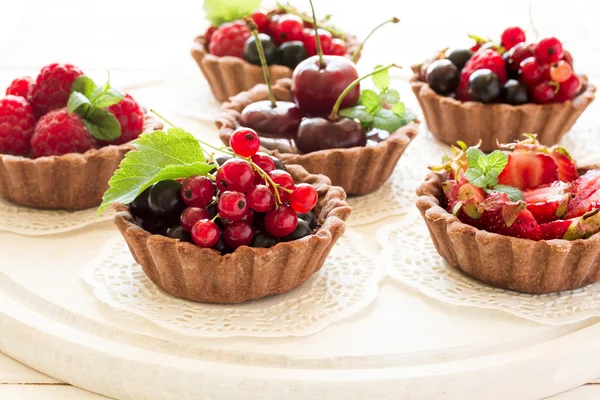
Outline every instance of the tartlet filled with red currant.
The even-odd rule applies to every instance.
[[[496,287],[529,293],[550,293],[579,288],[600,280],[600,165],[578,167],[565,148],[541,146],[534,135],[529,135],[526,140],[502,146],[503,151],[499,150],[486,154],[476,146],[468,148],[464,141],[454,148],[454,157],[445,157],[441,166],[433,167],[425,182],[416,190],[419,196],[417,205],[427,225],[437,251],[450,264],[473,278]]]
[[[264,56],[273,79],[287,78],[291,77],[293,69],[305,59],[316,54],[316,34],[312,18],[290,6],[281,4],[271,11],[257,10],[241,10],[237,13],[221,17],[224,6],[205,7],[211,26],[204,35],[198,36],[194,41],[191,53],[209,84],[217,101],[226,101],[232,96],[247,90],[264,81],[256,41],[260,41],[264,50]],[[356,61],[360,56],[358,40],[354,36],[343,33],[324,21],[318,29],[325,54],[343,56]],[[254,38],[242,18],[247,11],[258,27],[260,34],[258,38]],[[231,21],[231,15],[239,15],[237,19]]]
[[[142,133],[162,128],[162,123],[150,116],[146,116],[144,111],[131,96],[111,87],[109,82],[99,87],[77,67],[69,64],[51,64],[43,67],[36,79],[25,77],[15,79],[6,91],[6,97],[0,99],[0,197],[19,205],[41,209],[80,210],[100,205],[103,194],[108,187],[108,181],[127,151],[131,150],[130,142]]]
[[[135,259],[154,283],[172,295],[190,300],[214,303],[237,303],[289,291],[300,285],[321,268],[330,250],[345,230],[345,222],[351,211],[342,188],[332,186],[328,177],[310,174],[299,165],[286,165],[272,156],[258,152],[260,144],[258,135],[250,129],[241,128],[232,135],[230,148],[217,149],[225,156],[218,157],[208,151],[213,146],[198,140],[183,130],[174,128],[166,132],[159,131],[141,136],[134,144],[137,150],[127,154],[111,181],[99,212],[114,203],[117,210],[116,224],[126,241]]]
[[[415,75],[411,80],[411,85],[423,111],[427,125],[436,138],[449,145],[461,139],[471,146],[481,141],[481,150],[490,151],[497,148],[497,143],[506,143],[516,141],[523,132],[537,132],[539,141],[548,146],[557,144],[570,129],[589,104],[594,100],[596,88],[588,82],[586,77],[575,72],[572,56],[555,37],[545,38],[535,43],[527,43],[525,33],[520,27],[510,27],[503,32],[500,41],[493,41],[473,36],[477,43],[470,49],[452,48],[444,49],[422,64],[413,67]]]

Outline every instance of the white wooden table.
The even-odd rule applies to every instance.
[[[192,63],[187,47],[190,39],[204,27],[200,0],[173,0],[169,2],[106,0],[102,2],[84,2],[73,0],[56,0],[51,2],[30,0],[3,4],[0,16],[0,87],[5,87],[13,77],[24,74],[35,74],[40,67],[51,62],[72,62],[99,79],[110,69],[114,84],[131,90],[141,102],[174,112],[173,101],[165,100],[165,95],[173,96],[173,90],[167,87],[174,72],[184,63]],[[527,26],[528,19],[525,2],[517,0],[507,1],[498,9],[496,2],[464,1],[395,2],[383,0],[373,0],[359,11],[340,6],[346,2],[339,0],[321,0],[316,2],[320,14],[332,13],[334,20],[362,35],[386,15],[396,15],[402,19],[402,24],[393,36],[388,32],[367,47],[362,63],[364,69],[391,60],[407,65],[423,57],[431,50],[449,43],[459,43],[467,28],[471,33],[498,35],[504,23],[497,26],[497,21]],[[595,12],[590,12],[591,2],[574,1],[567,11],[558,6],[564,1],[545,1],[543,8],[540,0],[534,2],[536,25],[543,32],[552,32],[568,43],[576,58],[577,66],[584,71],[598,71],[598,34],[592,30]],[[5,356],[0,353],[0,400],[20,399],[79,400],[106,398],[73,387],[37,372]],[[558,400],[583,400],[600,398],[600,385],[590,384],[552,398]],[[296,1],[299,6],[306,2]]]

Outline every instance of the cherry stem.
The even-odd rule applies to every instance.
[[[321,43],[318,31],[318,23],[314,9],[314,7],[312,1],[313,0],[309,0],[310,5],[312,13],[313,21],[313,27],[315,31],[315,36],[317,51],[319,58],[319,68],[323,70],[326,66],[326,64],[323,57],[323,52]]]
[[[536,39],[539,39],[540,36],[539,33],[536,28],[533,19],[533,9],[532,2],[533,1],[529,0],[528,9],[529,20],[531,28],[536,37]]]
[[[338,113],[344,98],[349,92],[363,80],[371,76],[394,67],[401,68],[401,67],[395,64],[389,64],[389,65],[373,70],[372,72],[357,79],[348,85],[340,95],[337,100],[329,116],[330,121],[335,121],[339,119]]]
[[[394,17],[393,18],[382,23],[373,29],[361,43],[355,52],[352,58],[352,62],[356,63],[362,51],[365,44],[370,37],[378,30],[385,25],[389,23],[393,23],[395,24],[400,22],[399,18]]]
[[[271,82],[270,78],[269,69],[266,59],[263,46],[258,33],[258,27],[251,18],[246,16],[243,20],[254,37],[261,64],[262,69],[265,82],[267,86],[268,93],[269,99],[271,103],[271,108],[276,108],[276,99],[271,87]]]

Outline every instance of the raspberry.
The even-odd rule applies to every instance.
[[[121,136],[114,140],[106,143],[116,145],[126,143],[135,139],[140,135],[143,129],[144,119],[144,113],[139,104],[128,94],[118,103],[110,106],[108,109],[117,119],[121,126]]]
[[[38,76],[31,97],[31,102],[35,113],[39,117],[54,109],[65,107],[69,97],[72,84],[79,76],[84,74],[78,67],[68,64],[61,64],[55,63],[43,67]]]
[[[31,142],[34,158],[45,156],[56,155],[61,155],[69,153],[83,153],[93,148],[97,148],[97,142],[91,135],[89,131],[77,114],[68,114],[67,108],[63,108],[49,112],[38,121]]]
[[[36,119],[31,106],[23,97],[11,95],[9,95],[0,100],[0,153],[19,155],[28,155],[30,148],[30,141],[34,131]]]
[[[222,25],[216,30],[212,36],[209,48],[210,53],[211,53],[218,57],[231,56],[243,58],[244,54],[244,46],[247,39],[251,36],[251,32],[243,21],[233,21],[235,22],[226,23]]]
[[[492,49],[482,49],[474,54],[465,65],[461,73],[459,85],[457,91],[457,98],[462,101],[469,101],[468,90],[469,78],[474,71],[481,69],[488,69],[495,73],[499,77],[502,84],[504,84],[507,80],[506,64],[505,61],[499,53]]]
[[[217,29],[218,28],[214,26],[210,26],[207,30],[204,35],[206,46],[208,48],[212,39],[212,37],[214,33]]]
[[[20,96],[28,100],[29,100],[33,90],[35,83],[34,78],[27,76],[22,77],[14,79],[6,91],[6,95],[11,95]]]

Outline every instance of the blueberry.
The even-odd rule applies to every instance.
[[[501,94],[502,86],[501,82],[498,76],[489,69],[481,69],[474,72],[469,78],[468,91],[469,97],[474,101],[478,101],[484,103],[489,103],[495,101],[499,96]]]
[[[298,214],[298,218],[304,221],[308,224],[311,229],[315,229],[317,225],[317,220],[316,215],[313,211],[309,211],[311,212]]]
[[[282,44],[278,49],[279,57],[279,62],[280,64],[288,67],[293,70],[299,63],[308,58],[308,54],[304,45],[301,41],[291,41]]]
[[[450,60],[442,59],[434,62],[428,67],[426,76],[427,82],[436,93],[444,95],[455,91],[459,82],[459,70]]]
[[[148,187],[132,201],[129,205],[129,209],[131,213],[134,217],[138,217],[142,219],[146,219],[149,218],[151,213],[149,203],[149,196],[151,188],[152,187]]]
[[[468,60],[472,57],[473,53],[470,49],[457,49],[449,48],[445,53],[445,58],[449,60],[456,66],[459,71],[463,69]]]
[[[182,186],[180,182],[173,180],[166,180],[156,183],[151,189],[149,195],[149,204],[153,220],[163,220],[165,223],[178,221],[182,211],[187,207],[181,196],[180,191]]]
[[[167,236],[174,239],[178,239],[182,242],[186,242],[190,243],[194,242],[192,240],[191,234],[185,230],[179,225],[175,225],[171,227],[169,227],[166,231],[166,236]]]
[[[508,80],[504,86],[502,94],[504,103],[505,102],[512,105],[519,105],[527,103],[529,101],[528,94],[528,88],[516,80],[510,79],[512,80]]]
[[[312,232],[312,230],[307,222],[304,221],[299,219],[298,222],[296,229],[289,235],[281,238],[282,241],[290,241],[297,240],[306,236],[310,235]]]
[[[264,248],[269,248],[275,246],[277,243],[277,239],[274,237],[266,233],[261,232],[257,232],[259,233],[256,233],[251,244],[251,247]]]
[[[258,37],[262,45],[262,46],[267,64],[270,65],[277,61],[278,53],[277,48],[270,36],[259,32]],[[244,59],[252,64],[261,65],[261,62],[256,42],[256,38],[252,34],[246,41],[244,47]]]

